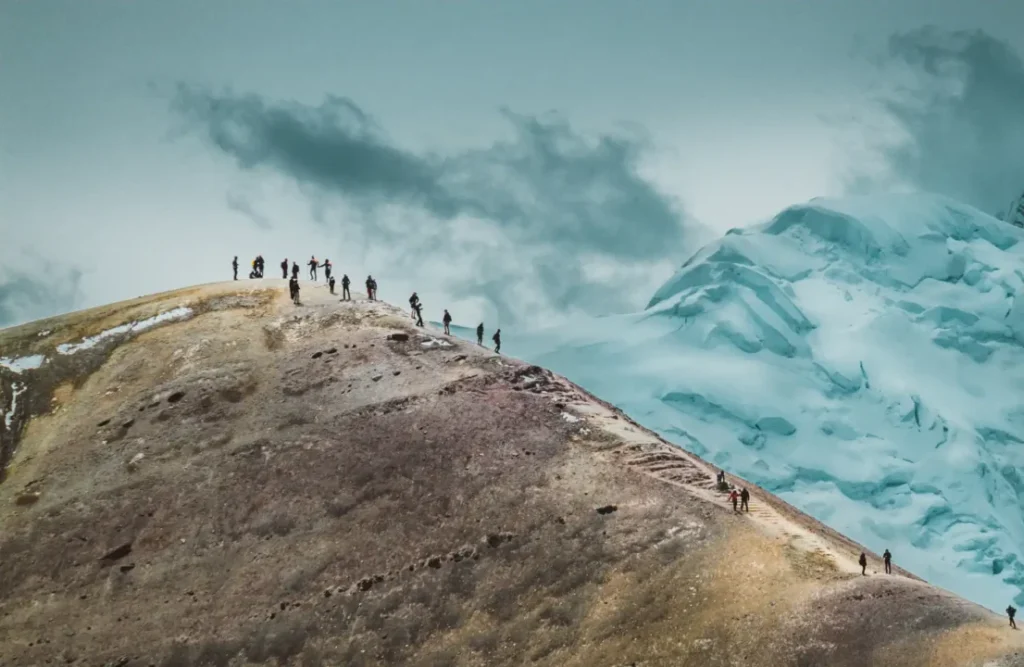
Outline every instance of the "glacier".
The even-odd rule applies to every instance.
[[[1024,230],[938,194],[896,194],[842,199],[820,198],[788,208],[761,225],[733,230],[695,253],[653,296],[643,312],[579,320],[564,328],[506,333],[503,351],[563,374],[678,445],[760,485],[877,552],[890,548],[895,562],[929,581],[996,610],[1024,599]],[[471,329],[456,329],[457,335],[476,340]]]

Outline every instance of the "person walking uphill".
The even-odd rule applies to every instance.
[[[729,495],[729,499],[732,505],[734,513],[738,513],[738,509],[737,504],[740,496],[734,487],[731,491]]]
[[[884,569],[886,574],[891,574],[891,555],[890,550],[886,549],[883,554]]]
[[[422,318],[422,310],[423,306],[421,302],[417,301],[414,307],[414,309],[416,316],[416,326],[423,327],[425,326],[424,322]]]
[[[492,339],[495,344],[495,352],[500,354],[501,338],[500,333],[501,335],[501,330],[497,329]]]
[[[446,335],[450,335],[450,325],[452,321],[452,318],[446,308],[442,320],[444,328],[444,332]]]
[[[411,311],[412,316],[414,319],[416,315],[417,305],[419,302],[419,298],[417,293],[413,292],[409,300]]]
[[[1011,605],[1007,606],[1006,612],[1009,618],[1009,624],[1011,628],[1016,629],[1015,618],[1016,608]]]
[[[233,273],[233,278],[236,282],[238,279],[238,257],[234,256],[232,263]]]
[[[862,568],[862,576],[866,576],[866,572],[867,560],[865,552],[861,552],[858,563]]]
[[[347,274],[343,274],[342,282],[343,296],[343,300],[351,300],[350,287],[350,280]]]
[[[750,495],[748,490],[744,487],[741,491],[740,495],[741,505],[741,511],[749,512],[749,501]]]
[[[482,322],[477,326],[476,332],[478,345],[482,346],[483,345],[482,341],[484,332],[484,326]]]

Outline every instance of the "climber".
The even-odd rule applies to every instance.
[[[280,267],[282,271],[282,279],[288,279],[288,274],[287,276],[289,262],[286,257],[281,263]]]
[[[329,282],[331,278],[332,265],[329,259],[325,259],[323,264],[321,265],[325,270],[325,277]]]
[[[422,304],[418,300],[415,306],[414,305],[414,310],[416,314],[416,325],[420,327],[425,327],[424,322],[422,318]]]
[[[297,262],[293,262],[292,265],[292,278],[293,278],[297,280],[298,279],[299,271],[299,266]]]
[[[259,262],[254,258],[251,263],[251,270],[249,276],[250,279],[254,279],[258,277],[257,267]]]
[[[738,509],[737,504],[740,496],[736,489],[732,489],[729,495],[729,499],[732,504],[733,510],[738,513]]]
[[[450,335],[450,323],[452,322],[452,318],[446,308],[442,320],[444,328],[444,332],[446,335]]]
[[[375,300],[376,284],[375,280],[371,277],[373,276],[369,274],[366,280],[366,285],[368,300],[373,301]]]
[[[308,263],[310,276],[310,280],[315,281],[317,280],[317,274],[318,262],[315,257],[316,256],[311,256],[311,259]]]
[[[350,290],[349,288],[350,284],[350,280],[346,273],[344,274],[342,280],[343,296],[343,300],[351,300]]]
[[[716,483],[721,490],[726,484],[726,475],[724,470],[719,470],[716,475]]]
[[[377,281],[371,277],[372,288],[373,292],[373,300],[376,301],[377,299]]]
[[[335,295],[335,290],[334,292],[336,282],[334,277],[332,276],[333,277],[329,277],[328,282],[329,286],[330,294]]]
[[[891,555],[890,550],[886,549],[883,554],[883,558],[885,571],[886,574],[891,574]]]
[[[741,510],[744,511],[749,512],[749,501],[750,495],[748,490],[744,487],[741,491],[740,495],[741,505]]]
[[[484,332],[484,326],[482,322],[477,326],[476,332],[478,345],[483,346],[482,340]]]
[[[858,562],[862,568],[862,576],[866,576],[866,572],[867,560],[865,552],[861,552]]]
[[[289,285],[290,295],[293,302],[297,305],[299,305],[299,294],[300,290],[299,283],[297,276],[293,276],[289,281]]]
[[[500,336],[501,332],[500,328],[496,330],[496,333],[492,337],[492,339],[495,344],[495,352],[500,354],[501,337]]]
[[[1016,629],[1015,619],[1016,608],[1011,605],[1007,606],[1006,613],[1008,614],[1010,627]]]
[[[234,280],[238,280],[237,273],[238,275],[238,257],[235,255],[232,264]]]
[[[419,302],[419,298],[417,293],[414,291],[409,300],[410,305],[411,309],[412,317],[415,318],[416,314],[416,307]]]
[[[258,278],[263,278],[264,275],[265,261],[262,255],[257,255],[256,262],[256,270]]]

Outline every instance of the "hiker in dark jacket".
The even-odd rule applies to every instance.
[[[741,491],[740,496],[741,504],[741,511],[749,512],[749,501],[750,495],[748,490],[744,487]]]
[[[238,276],[238,257],[235,255],[232,263],[233,273],[233,279],[237,281],[238,279],[237,274]]]
[[[346,273],[344,274],[342,280],[343,296],[343,300],[351,300],[350,288],[350,280]]]
[[[334,277],[332,275],[328,280],[330,294],[334,295],[335,293],[335,286],[336,282]]]
[[[452,322],[452,318],[446,308],[442,320],[444,328],[444,332],[446,335],[450,335],[450,323]]]
[[[288,267],[289,263],[286,257],[281,263],[280,267],[282,271],[282,279],[288,279]]]
[[[862,575],[866,577],[866,572],[867,560],[865,552],[861,552],[859,559],[859,563],[862,568]]]
[[[1016,608],[1011,605],[1009,605],[1006,610],[1007,615],[1008,613],[1010,628],[1016,629],[1015,619]]]
[[[886,549],[883,554],[883,559],[885,571],[886,574],[891,574],[891,555],[890,550]]]
[[[297,277],[293,276],[289,281],[289,285],[290,295],[293,302],[297,305],[299,305],[299,291],[300,293],[299,281]]]
[[[476,332],[478,345],[483,346],[482,340],[484,332],[484,326],[482,322],[477,326]]]
[[[495,344],[495,352],[500,354],[501,339],[500,335],[501,333],[500,327],[493,336],[492,339]]]
[[[416,325],[420,327],[424,327],[425,326],[424,322],[422,318],[422,309],[423,305],[418,300],[414,308],[416,315]]]

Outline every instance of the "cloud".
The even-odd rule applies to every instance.
[[[81,274],[77,269],[60,270],[45,263],[41,265],[42,275],[34,275],[18,270],[8,270],[0,275],[0,327],[6,327],[25,322],[64,313],[74,309],[80,302],[81,298],[80,286]]]
[[[652,288],[652,267],[668,273],[689,249],[687,232],[692,226],[680,204],[658,190],[638,172],[641,159],[650,146],[644,137],[634,134],[582,136],[561,115],[532,116],[502,110],[512,137],[478,149],[439,154],[418,154],[391,141],[371,116],[350,99],[329,95],[319,106],[269,101],[257,95],[212,91],[181,85],[172,104],[196,132],[245,171],[267,170],[292,178],[310,196],[321,220],[357,225],[376,244],[391,244],[394,264],[412,268],[443,257],[452,271],[442,271],[441,279],[465,296],[484,296],[508,321],[528,309],[582,309],[592,313],[613,312],[642,304]],[[328,194],[359,210],[359,216],[331,216],[323,199]],[[249,210],[236,202],[232,207],[247,214]]]
[[[225,200],[228,208],[240,214],[248,219],[257,227],[261,229],[268,230],[273,226],[269,218],[258,211],[254,208],[250,200],[243,195],[236,193],[228,193]]]
[[[982,31],[947,31],[929,27],[891,36],[885,65],[888,74],[910,74],[906,85],[883,96],[882,109],[895,123],[901,137],[880,150],[888,175],[917,189],[938,192],[963,200],[991,213],[1005,211],[1010,201],[1024,190],[1024,63],[1010,45]]]

